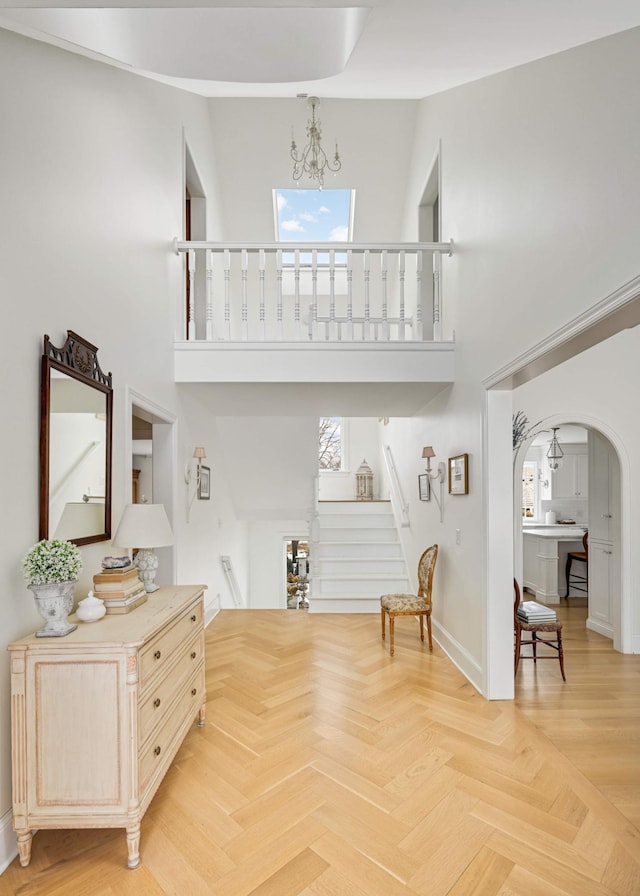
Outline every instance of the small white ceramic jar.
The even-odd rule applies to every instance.
[[[106,613],[106,609],[103,600],[96,597],[91,590],[87,597],[80,601],[77,608],[77,615],[80,620],[84,622],[93,622],[102,618]]]

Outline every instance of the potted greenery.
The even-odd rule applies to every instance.
[[[53,539],[40,541],[32,547],[22,560],[22,569],[29,588],[33,591],[38,611],[47,624],[35,634],[39,637],[63,636],[74,630],[77,626],[68,622],[67,617],[73,607],[73,586],[82,567],[82,560],[79,548],[71,542]]]

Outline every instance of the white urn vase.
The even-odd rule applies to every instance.
[[[39,584],[29,584],[29,588],[34,594],[36,605],[39,613],[45,621],[45,627],[36,632],[36,637],[58,637],[66,635],[76,629],[77,625],[68,622],[67,617],[73,608],[74,588],[75,581],[73,581]]]

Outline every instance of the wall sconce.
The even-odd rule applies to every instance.
[[[201,472],[202,460],[206,458],[206,452],[204,447],[194,447],[193,456],[196,460],[196,474],[194,491],[192,496],[189,500],[189,488],[187,488],[187,496],[188,500],[187,513],[187,523],[189,519],[191,507],[200,490],[201,478]],[[191,462],[188,462],[185,469],[185,481],[188,487],[192,479],[192,467]]]
[[[157,591],[159,586],[154,583],[158,564],[158,558],[154,551],[154,548],[173,544],[173,534],[163,504],[127,504],[125,508],[112,543],[128,549],[138,548],[135,562],[138,568],[140,578],[144,584],[146,593]]]
[[[432,471],[431,466],[431,459],[436,456],[432,446],[424,446],[422,453],[422,458],[426,459],[427,463],[426,470],[429,482],[439,482],[439,497],[434,490],[430,489],[429,494],[433,493],[433,496],[440,510],[440,522],[443,523],[444,497],[444,486],[446,475],[446,466],[444,462],[438,463],[437,469]]]

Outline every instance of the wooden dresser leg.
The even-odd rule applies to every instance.
[[[206,702],[203,702],[200,708],[198,716],[198,727],[205,727],[206,709]]]
[[[22,867],[26,867],[30,864],[33,835],[32,831],[27,829],[27,830],[16,831],[19,856],[19,862]]]
[[[140,844],[140,824],[136,822],[136,824],[126,829],[127,837],[128,861],[128,868],[133,869],[139,866],[140,862],[139,848]]]

